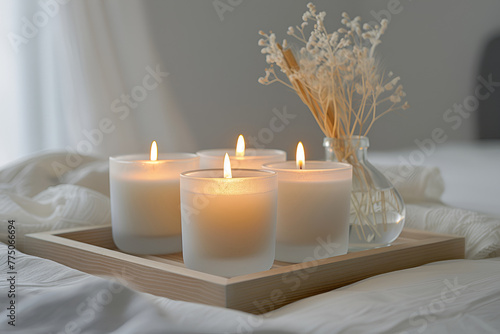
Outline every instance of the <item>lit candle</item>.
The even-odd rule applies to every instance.
[[[226,154],[224,169],[217,169],[190,171],[181,174],[181,197],[183,256],[185,265],[191,269],[226,277],[237,276],[270,269],[274,261],[277,195],[277,176],[275,172],[244,169],[231,169],[229,159]]]
[[[286,161],[286,152],[281,150],[269,149],[249,149],[245,147],[244,137],[240,135],[237,141],[236,150],[232,149],[219,149],[203,150],[196,153],[200,156],[200,168],[204,169],[223,168],[223,158],[226,152],[230,152],[229,155],[231,162],[233,168],[260,169],[263,164],[274,162]]]
[[[245,155],[246,146],[245,143],[243,135],[240,134],[237,141],[236,151],[235,155],[237,156],[235,157],[244,157]]]
[[[121,251],[136,254],[162,254],[173,253],[182,251],[181,236],[180,198],[179,181],[180,173],[185,171],[199,168],[199,158],[195,154],[183,153],[176,153],[162,154],[159,161],[158,156],[156,142],[153,141],[148,161],[147,155],[130,155],[114,157],[110,157],[110,191],[113,240]]]
[[[299,143],[297,151],[297,160],[267,164],[263,168],[278,172],[278,208],[277,231],[276,260],[296,263],[346,254],[348,247],[349,219],[352,172],[352,166],[344,163],[321,161],[305,161],[305,155],[302,143]]]

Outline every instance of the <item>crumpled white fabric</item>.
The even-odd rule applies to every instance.
[[[109,188],[108,165],[107,160],[96,157],[82,155],[66,152],[43,151],[15,161],[5,166],[0,169],[0,191],[5,191],[28,197],[32,197],[51,186],[55,186],[61,184],[74,184],[98,191],[109,197]]]
[[[24,250],[24,238],[26,234],[59,229],[97,225],[110,224],[111,219],[109,198],[98,192],[83,187],[67,184],[63,184],[50,187],[31,198],[0,190],[0,241],[7,242],[7,228],[9,220],[15,220],[16,236],[16,248]]]
[[[149,333],[241,333],[268,334],[315,333],[320,334],[361,333],[394,333],[403,334],[426,333],[497,333],[500,326],[500,259],[444,261],[376,276],[345,287],[295,302],[279,309],[259,316],[233,310],[193,303],[172,300],[137,292],[126,287],[119,273],[109,280],[89,275],[48,260],[17,253],[17,317],[15,329],[7,324],[7,307],[0,308],[0,333],[36,334],[63,333],[124,334]],[[3,278],[0,282],[0,305],[9,305],[7,294],[9,282]],[[0,243],[0,271],[5,269],[7,247]],[[287,298],[287,292],[283,290],[283,298]]]
[[[109,164],[107,160],[97,160],[85,164],[80,167],[63,174],[61,179],[61,183],[82,186],[99,192],[108,197],[110,196],[109,183]]]
[[[479,259],[500,256],[500,219],[491,217],[475,212],[451,207],[438,203],[421,203],[417,204],[406,204],[406,212],[405,227],[447,234],[459,235],[465,237],[465,257],[468,259]]]
[[[416,203],[424,201],[439,201],[445,189],[445,184],[438,167],[416,166],[409,167],[404,165],[376,165],[376,168],[380,170],[391,182],[400,193],[406,203]]]
[[[80,156],[76,159],[68,160],[68,152],[41,152],[6,166],[0,170],[0,241],[7,242],[7,232],[8,220],[16,220],[16,247],[22,251],[24,244],[24,234],[67,228],[111,224],[107,161],[93,157],[85,156]]]

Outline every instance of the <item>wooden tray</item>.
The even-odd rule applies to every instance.
[[[27,235],[26,252],[33,255],[53,260],[70,267],[95,275],[112,276],[126,280],[129,286],[141,291],[178,300],[202,303],[235,309],[257,314],[264,313],[300,299],[332,290],[378,274],[414,267],[435,261],[464,258],[465,240],[461,237],[405,229],[399,238],[391,246],[375,249],[356,252],[340,256],[298,264],[293,264],[275,261],[273,267],[268,271],[229,278],[220,277],[188,269],[183,264],[182,253],[157,256],[139,256],[127,254],[118,250],[113,242],[110,225],[37,233]]]

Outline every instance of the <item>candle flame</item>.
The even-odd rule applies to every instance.
[[[299,142],[297,146],[296,155],[296,164],[298,169],[304,169],[305,167],[305,153],[304,148],[302,142]]]
[[[236,155],[237,157],[241,157],[245,156],[245,141],[243,135],[240,134],[237,141],[236,151]]]
[[[224,178],[232,178],[231,166],[229,157],[228,153],[226,153],[224,159]]]
[[[158,157],[158,153],[157,142],[155,141],[153,141],[151,145],[150,156],[150,160],[152,161],[156,161]]]

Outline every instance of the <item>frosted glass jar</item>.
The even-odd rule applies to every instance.
[[[320,259],[338,255],[346,254],[348,249],[350,200],[352,172],[352,168],[349,164],[321,161],[305,161],[305,169],[297,169],[295,160],[280,163],[266,164],[263,168],[278,172],[278,208],[277,231],[276,260],[296,263]]]
[[[181,174],[181,198],[183,251],[184,263],[188,268],[221,276],[230,277],[262,271],[270,269],[274,261],[277,200],[277,176],[275,172],[243,169],[232,169],[232,178],[223,178],[223,169],[211,169],[185,172]]]
[[[170,153],[168,154],[160,154],[159,160],[154,161],[148,160],[148,155],[131,155],[110,157],[110,192],[113,240],[120,250],[128,253],[139,254],[163,254],[181,252],[182,248],[179,181],[181,172],[199,168],[199,157],[194,154],[186,153]]]

